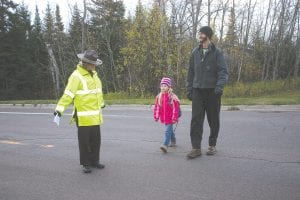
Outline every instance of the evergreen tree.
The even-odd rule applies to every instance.
[[[226,54],[227,61],[230,67],[229,70],[230,76],[232,80],[236,79],[238,75],[237,76],[238,69],[240,65],[242,47],[239,44],[238,37],[236,31],[236,22],[235,9],[232,7],[230,11],[228,26],[228,30],[225,36],[224,40],[223,45],[222,45]]]
[[[0,0],[0,32],[1,34],[6,33],[11,29],[12,23],[13,23],[12,18],[14,16],[14,12],[17,6],[13,1],[9,0]]]
[[[60,8],[57,4],[56,6],[55,15],[54,26],[53,45],[53,49],[56,61],[58,65],[60,73],[59,73],[62,84],[63,83],[61,87],[63,87],[62,90],[65,86],[65,80],[67,80],[67,76],[69,75],[67,68],[68,62],[68,53],[69,49],[67,45],[66,34],[65,36],[64,30],[64,26],[62,20],[62,18],[60,12]]]
[[[53,15],[49,2],[48,3],[46,9],[44,20],[43,32],[44,34],[44,39],[47,44],[53,44],[54,27],[54,19]]]
[[[48,99],[53,98],[53,91],[49,67],[49,61],[48,54],[43,37],[42,32],[42,24],[39,12],[37,5],[36,7],[34,21],[32,29],[32,32],[29,39],[30,49],[30,53],[33,65],[32,78],[32,80],[33,78],[35,83],[32,87],[32,98],[39,99]]]
[[[12,83],[11,82],[11,76],[13,75],[13,71],[10,67],[10,64],[14,63],[13,62],[12,57],[15,57],[11,49],[12,47],[12,41],[10,33],[13,23],[13,18],[15,17],[15,13],[17,5],[12,2],[13,1],[7,0],[0,0],[0,41],[6,41],[4,42],[0,42],[0,52],[1,50],[0,57],[0,94],[1,92],[0,99],[3,99],[2,100],[11,98],[12,93],[11,91],[13,87]]]
[[[92,0],[93,4],[93,7],[89,7],[92,17],[89,29],[91,31],[91,35],[89,37],[88,48],[95,48],[100,52],[100,56],[103,61],[102,69],[101,73],[104,78],[104,85],[106,85],[106,92],[114,92],[119,89],[120,81],[118,74],[119,69],[118,68],[117,61],[120,57],[120,50],[124,43],[124,19],[125,9],[123,3],[123,1],[119,0],[115,1],[107,0]]]
[[[60,8],[57,4],[56,6],[55,15],[55,20],[54,27],[55,31],[60,33],[64,32],[64,27],[61,16],[60,12]]]
[[[11,53],[6,59],[6,63],[9,67],[8,72],[8,78],[10,86],[7,95],[8,98],[19,99],[25,99],[30,97],[31,91],[30,92],[31,86],[35,83],[28,77],[31,77],[32,64],[31,60],[31,56],[29,52],[29,43],[28,39],[31,32],[30,17],[29,13],[26,7],[22,4],[16,8],[15,14],[12,19],[13,23],[10,31],[9,36],[6,41],[11,46],[6,49]]]
[[[157,83],[161,78],[163,76],[169,76],[173,77],[174,73],[174,68],[175,64],[174,61],[169,59],[171,53],[168,48],[169,38],[167,19],[163,13],[158,5],[154,5],[147,17],[146,30],[146,36],[147,56],[146,62],[144,68],[148,74],[152,74],[155,76],[151,78],[147,77],[148,81],[146,91],[152,92],[156,92]]]
[[[132,93],[137,93],[142,96],[157,93],[158,83],[162,76],[168,76],[174,79],[177,74],[180,74],[179,65],[177,69],[177,56],[176,40],[172,26],[168,24],[168,20],[164,13],[156,3],[149,13],[145,11],[140,1],[137,6],[135,17],[130,28],[126,33],[126,37],[127,43],[126,47],[122,48],[122,54],[124,58],[124,64],[127,70],[129,79],[129,91]]]
[[[79,11],[78,7],[76,3],[73,8],[72,18],[71,20],[69,33],[70,35],[70,46],[73,54],[76,55],[76,53],[80,52],[81,50],[81,45],[82,35],[81,37],[82,31],[82,18],[80,14],[80,9]]]
[[[38,35],[41,34],[42,28],[41,20],[39,12],[37,5],[36,4],[35,15],[33,26],[33,29],[34,33]]]
[[[143,82],[140,76],[149,75],[149,74],[143,72],[144,66],[146,61],[147,51],[145,42],[146,32],[146,12],[144,8],[139,0],[135,12],[135,16],[132,23],[127,30],[125,34],[126,42],[126,46],[121,49],[123,59],[124,71],[124,79],[126,83],[127,81],[127,86],[126,90],[131,94],[137,94],[142,95],[146,92],[144,86],[144,85],[148,83]]]
[[[229,19],[228,28],[228,30],[226,34],[224,42],[224,46],[225,48],[230,47],[237,46],[238,44],[238,37],[236,33],[236,21],[235,12],[234,8],[231,8]]]

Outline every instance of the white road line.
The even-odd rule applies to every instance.
[[[0,114],[15,115],[53,115],[53,113],[39,113],[23,112],[0,112]],[[104,117],[109,117],[130,118],[141,118],[150,119],[151,117],[138,116],[134,115],[117,115],[103,114]],[[73,114],[64,114],[64,116],[70,116]]]
[[[53,113],[37,113],[23,112],[0,112],[0,114],[4,114],[19,115],[53,115]],[[64,114],[67,115],[72,115],[70,114]]]

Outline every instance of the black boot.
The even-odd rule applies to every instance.
[[[94,164],[91,166],[97,169],[104,169],[105,167],[105,165],[98,163]]]
[[[86,173],[91,173],[92,172],[91,168],[87,165],[83,165],[83,172]]]

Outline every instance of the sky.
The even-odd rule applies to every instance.
[[[48,2],[49,2],[52,9],[54,12],[56,4],[58,4],[60,8],[61,15],[66,28],[70,22],[71,18],[71,9],[76,2],[80,8],[82,8],[83,0],[11,0],[16,3],[20,3],[24,2],[24,3],[28,8],[31,13],[31,16],[33,19],[35,11],[35,7],[37,4],[40,13],[42,18],[43,17]],[[129,12],[133,14],[135,10],[138,0],[123,0],[125,6],[126,12],[127,16]],[[142,4],[146,6],[148,6],[151,1],[149,0],[141,0]]]

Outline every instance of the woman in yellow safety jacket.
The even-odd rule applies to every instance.
[[[101,65],[102,61],[98,59],[98,53],[94,50],[88,50],[83,53],[77,55],[80,60],[81,60],[77,67],[68,79],[68,83],[63,94],[58,103],[55,110],[54,115],[61,117],[66,108],[74,101],[74,108],[72,121],[76,121],[78,129],[78,134],[80,157],[80,163],[83,167],[83,171],[86,173],[91,173],[91,167],[101,169],[105,166],[99,163],[99,156],[101,140],[100,127],[103,121],[102,113],[101,109],[105,107],[102,90],[102,84],[95,70],[95,65]]]

